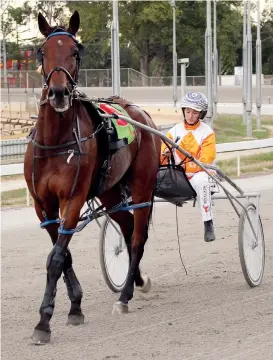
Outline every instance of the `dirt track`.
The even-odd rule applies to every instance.
[[[99,265],[98,246],[98,226],[94,223],[73,238],[71,247],[74,258],[74,266],[84,290],[83,311],[86,318],[86,324],[75,329],[65,326],[69,305],[63,281],[59,281],[55,312],[52,322],[52,339],[49,345],[38,347],[31,344],[29,338],[38,320],[38,312],[45,284],[45,264],[47,255],[51,248],[50,240],[46,232],[41,230],[32,209],[3,211],[2,238],[2,360],[62,360],[66,359],[93,360],[119,359],[134,360],[154,359],[191,360],[205,359],[214,360],[264,360],[273,358],[273,247],[272,239],[273,227],[273,190],[263,192],[260,206],[266,241],[266,266],[263,284],[259,288],[249,289],[243,277],[238,256],[237,235],[238,218],[226,201],[218,201],[214,207],[217,241],[208,244],[204,242],[199,212],[189,204],[178,211],[181,250],[189,275],[185,275],[179,259],[175,220],[175,207],[168,204],[156,204],[153,223],[142,266],[143,271],[151,276],[153,283],[152,291],[145,299],[137,292],[130,304],[130,313],[121,317],[111,315],[112,306],[118,296],[110,292],[104,283]]]

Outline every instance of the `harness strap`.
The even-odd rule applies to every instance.
[[[147,202],[136,204],[131,203],[133,202],[127,203],[121,203],[102,213],[105,214],[109,214],[115,212],[122,211],[126,211],[138,209],[146,207],[152,206],[152,202],[150,201],[151,202]],[[62,221],[60,228],[59,226],[58,232],[59,234],[68,235],[72,235],[76,232],[78,232],[82,230],[92,219],[88,218],[85,220],[84,224],[80,225],[73,229],[66,229],[65,230],[64,225]],[[80,219],[83,220],[85,219]]]
[[[78,151],[75,152],[78,157],[78,163],[73,185],[70,194],[69,201],[64,218],[61,221],[63,225],[67,216],[72,197],[74,193],[77,183],[80,170],[80,161],[81,155],[90,155],[92,154],[82,152],[81,143],[90,139],[94,138],[97,133],[103,128],[103,124],[97,127],[97,129],[90,135],[84,138],[79,137],[81,133],[77,134],[77,128],[80,132],[79,121],[78,116],[74,116],[74,107],[73,110],[73,133],[75,137],[75,140],[68,143],[55,146],[47,146],[39,144],[35,141],[37,134],[37,130],[34,135],[34,138],[29,138],[33,145],[32,175],[32,186],[35,199],[38,203],[42,211],[45,221],[40,224],[42,228],[50,224],[56,223],[60,223],[60,220],[48,220],[46,212],[43,208],[42,202],[37,193],[35,183],[35,176],[36,160],[40,158],[46,158],[46,156],[38,156],[36,153],[36,149],[39,148],[45,150],[53,150],[65,148],[72,145],[77,144],[78,146]],[[67,161],[68,164],[75,153],[72,149],[67,151],[56,154],[52,154],[51,156],[56,156],[65,154],[69,154]]]
[[[44,222],[40,223],[40,227],[43,228],[51,224],[56,224],[60,223],[60,219],[55,219],[51,220],[45,220]]]
[[[95,132],[88,136],[83,138],[76,138],[78,139],[67,143],[62,144],[53,146],[48,146],[39,144],[39,143],[30,137],[27,138],[32,142],[32,143],[34,147],[45,150],[53,150],[62,149],[68,147],[72,145],[78,144],[84,142],[95,137],[98,132],[103,129],[103,124],[100,124],[95,131]],[[79,143],[78,142],[79,140]]]

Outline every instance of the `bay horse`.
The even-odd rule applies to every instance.
[[[68,325],[78,325],[84,323],[84,316],[81,309],[82,289],[72,266],[72,256],[68,246],[78,222],[81,209],[87,199],[98,197],[105,208],[109,209],[122,201],[121,187],[125,184],[129,188],[134,204],[146,202],[153,203],[153,193],[160,159],[160,138],[136,127],[134,140],[113,154],[106,170],[104,168],[107,151],[108,142],[101,116],[92,101],[84,102],[77,94],[77,83],[83,47],[75,38],[80,25],[79,13],[75,11],[69,21],[69,27],[51,27],[40,12],[38,16],[39,30],[46,39],[37,54],[42,66],[45,84],[42,92],[38,119],[26,151],[24,163],[24,175],[30,192],[34,200],[35,210],[40,221],[51,237],[53,247],[48,256],[46,266],[47,274],[45,291],[40,309],[40,319],[31,338],[35,344],[44,344],[49,342],[51,337],[50,322],[53,315],[58,278],[63,274],[71,306],[68,316]],[[141,276],[139,265],[144,252],[144,246],[148,236],[148,228],[151,212],[151,207],[135,209],[133,214],[119,211],[111,214],[111,218],[119,224],[128,248],[130,261],[129,271],[125,285],[113,309],[120,314],[128,311],[128,302],[133,298],[134,284],[144,291],[148,291],[150,287],[150,279]],[[143,110],[123,99],[114,97],[109,100],[118,103],[135,120],[156,129],[151,118]],[[104,182],[100,181],[104,173]]]

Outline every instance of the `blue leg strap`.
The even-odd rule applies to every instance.
[[[127,211],[151,206],[151,202],[145,202],[145,203],[126,205],[127,204],[120,205],[116,207],[113,207],[109,213],[113,212],[122,211]],[[58,233],[60,234],[67,235],[72,235],[76,232],[78,232],[82,230],[92,219],[91,217],[90,219],[88,219],[82,224],[73,229],[64,229],[64,225],[62,223],[61,225],[58,229]],[[47,224],[43,226],[45,226],[51,223],[60,223],[59,219],[55,220],[49,220],[44,222],[43,224]]]
[[[43,228],[51,224],[58,224],[60,223],[60,219],[47,220],[47,218],[45,221],[40,223],[40,227]]]
[[[59,234],[68,235],[73,235],[76,231],[77,233],[77,228],[73,229],[64,229],[64,226],[62,225],[58,228],[58,232]]]

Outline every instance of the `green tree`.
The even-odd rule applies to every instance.
[[[39,0],[37,1],[36,1],[32,8],[32,13],[33,17],[37,20],[38,13],[41,12],[46,18],[49,23],[53,25],[53,22],[57,22],[58,25],[64,25],[68,15],[67,13],[66,2],[64,1],[55,1],[57,2],[49,1],[43,1]]]
[[[261,30],[262,52],[262,71],[265,75],[269,74],[269,75],[273,74],[273,46],[272,48],[273,40],[273,7],[269,8],[268,6],[268,8],[264,10],[262,17],[261,26]]]
[[[230,75],[234,73],[234,68],[236,65],[239,57],[238,50],[242,51],[243,35],[243,30],[242,7],[235,7],[231,4],[224,2],[217,5],[217,15],[218,21],[217,32],[218,46],[219,52],[221,59],[221,74],[226,74]]]
[[[132,67],[149,76],[166,76],[172,74],[172,48],[173,44],[172,9],[170,1],[161,2],[155,1],[119,1],[120,58],[122,67]],[[112,1],[72,2],[68,1],[65,7],[63,2],[55,3],[52,9],[52,17],[60,23],[59,17],[68,17],[68,12],[72,13],[76,9],[80,12],[81,26],[78,34],[85,47],[85,53],[82,67],[103,69],[111,67],[111,39]],[[205,41],[206,19],[206,1],[176,1],[177,47],[178,58],[183,57],[190,57],[190,66],[187,71],[187,75],[205,75]],[[237,1],[217,1],[217,31],[218,49],[221,60],[221,74],[233,74],[234,66],[241,65],[242,33],[242,3]],[[272,16],[269,12],[264,18],[262,31],[263,41],[263,60],[265,64],[264,69],[270,72],[272,61],[272,52],[270,43],[272,31]],[[48,11],[49,2],[39,2],[35,6],[36,12],[41,11],[46,15]],[[253,32],[253,44],[255,47],[255,35],[256,31],[254,27]]]
[[[8,35],[12,35],[17,31],[18,33],[18,26],[22,25],[26,25],[29,19],[31,14],[31,10],[32,10],[27,1],[26,0],[21,7],[17,7],[7,6],[7,8],[2,12],[1,19],[1,31],[3,36],[5,37]]]
[[[109,23],[111,10],[112,6],[110,2],[92,2],[88,3],[84,2],[68,2],[67,6],[72,13],[76,8],[79,13],[81,21],[80,30],[78,34],[85,47],[85,52],[83,62],[83,66],[86,68],[100,68],[111,67],[111,52],[110,41],[111,33]]]
[[[172,9],[169,2],[158,2],[142,1],[140,2],[121,2],[119,7],[120,17],[120,30],[122,42],[126,44],[127,43],[132,52],[139,58],[139,68],[141,72],[149,76],[156,72],[156,75],[164,73],[164,63],[166,63],[166,59],[169,55],[169,49],[172,39]],[[150,64],[155,64],[155,69],[150,69]]]
[[[2,12],[1,19],[1,30],[3,39],[6,43],[6,53],[7,59],[11,58],[16,60],[20,60],[22,58],[20,54],[19,33],[18,26],[26,25],[30,18],[31,12],[31,7],[27,1],[22,4],[22,7],[13,7],[8,5]],[[16,38],[16,43],[12,42],[7,42],[7,37],[15,36]]]

